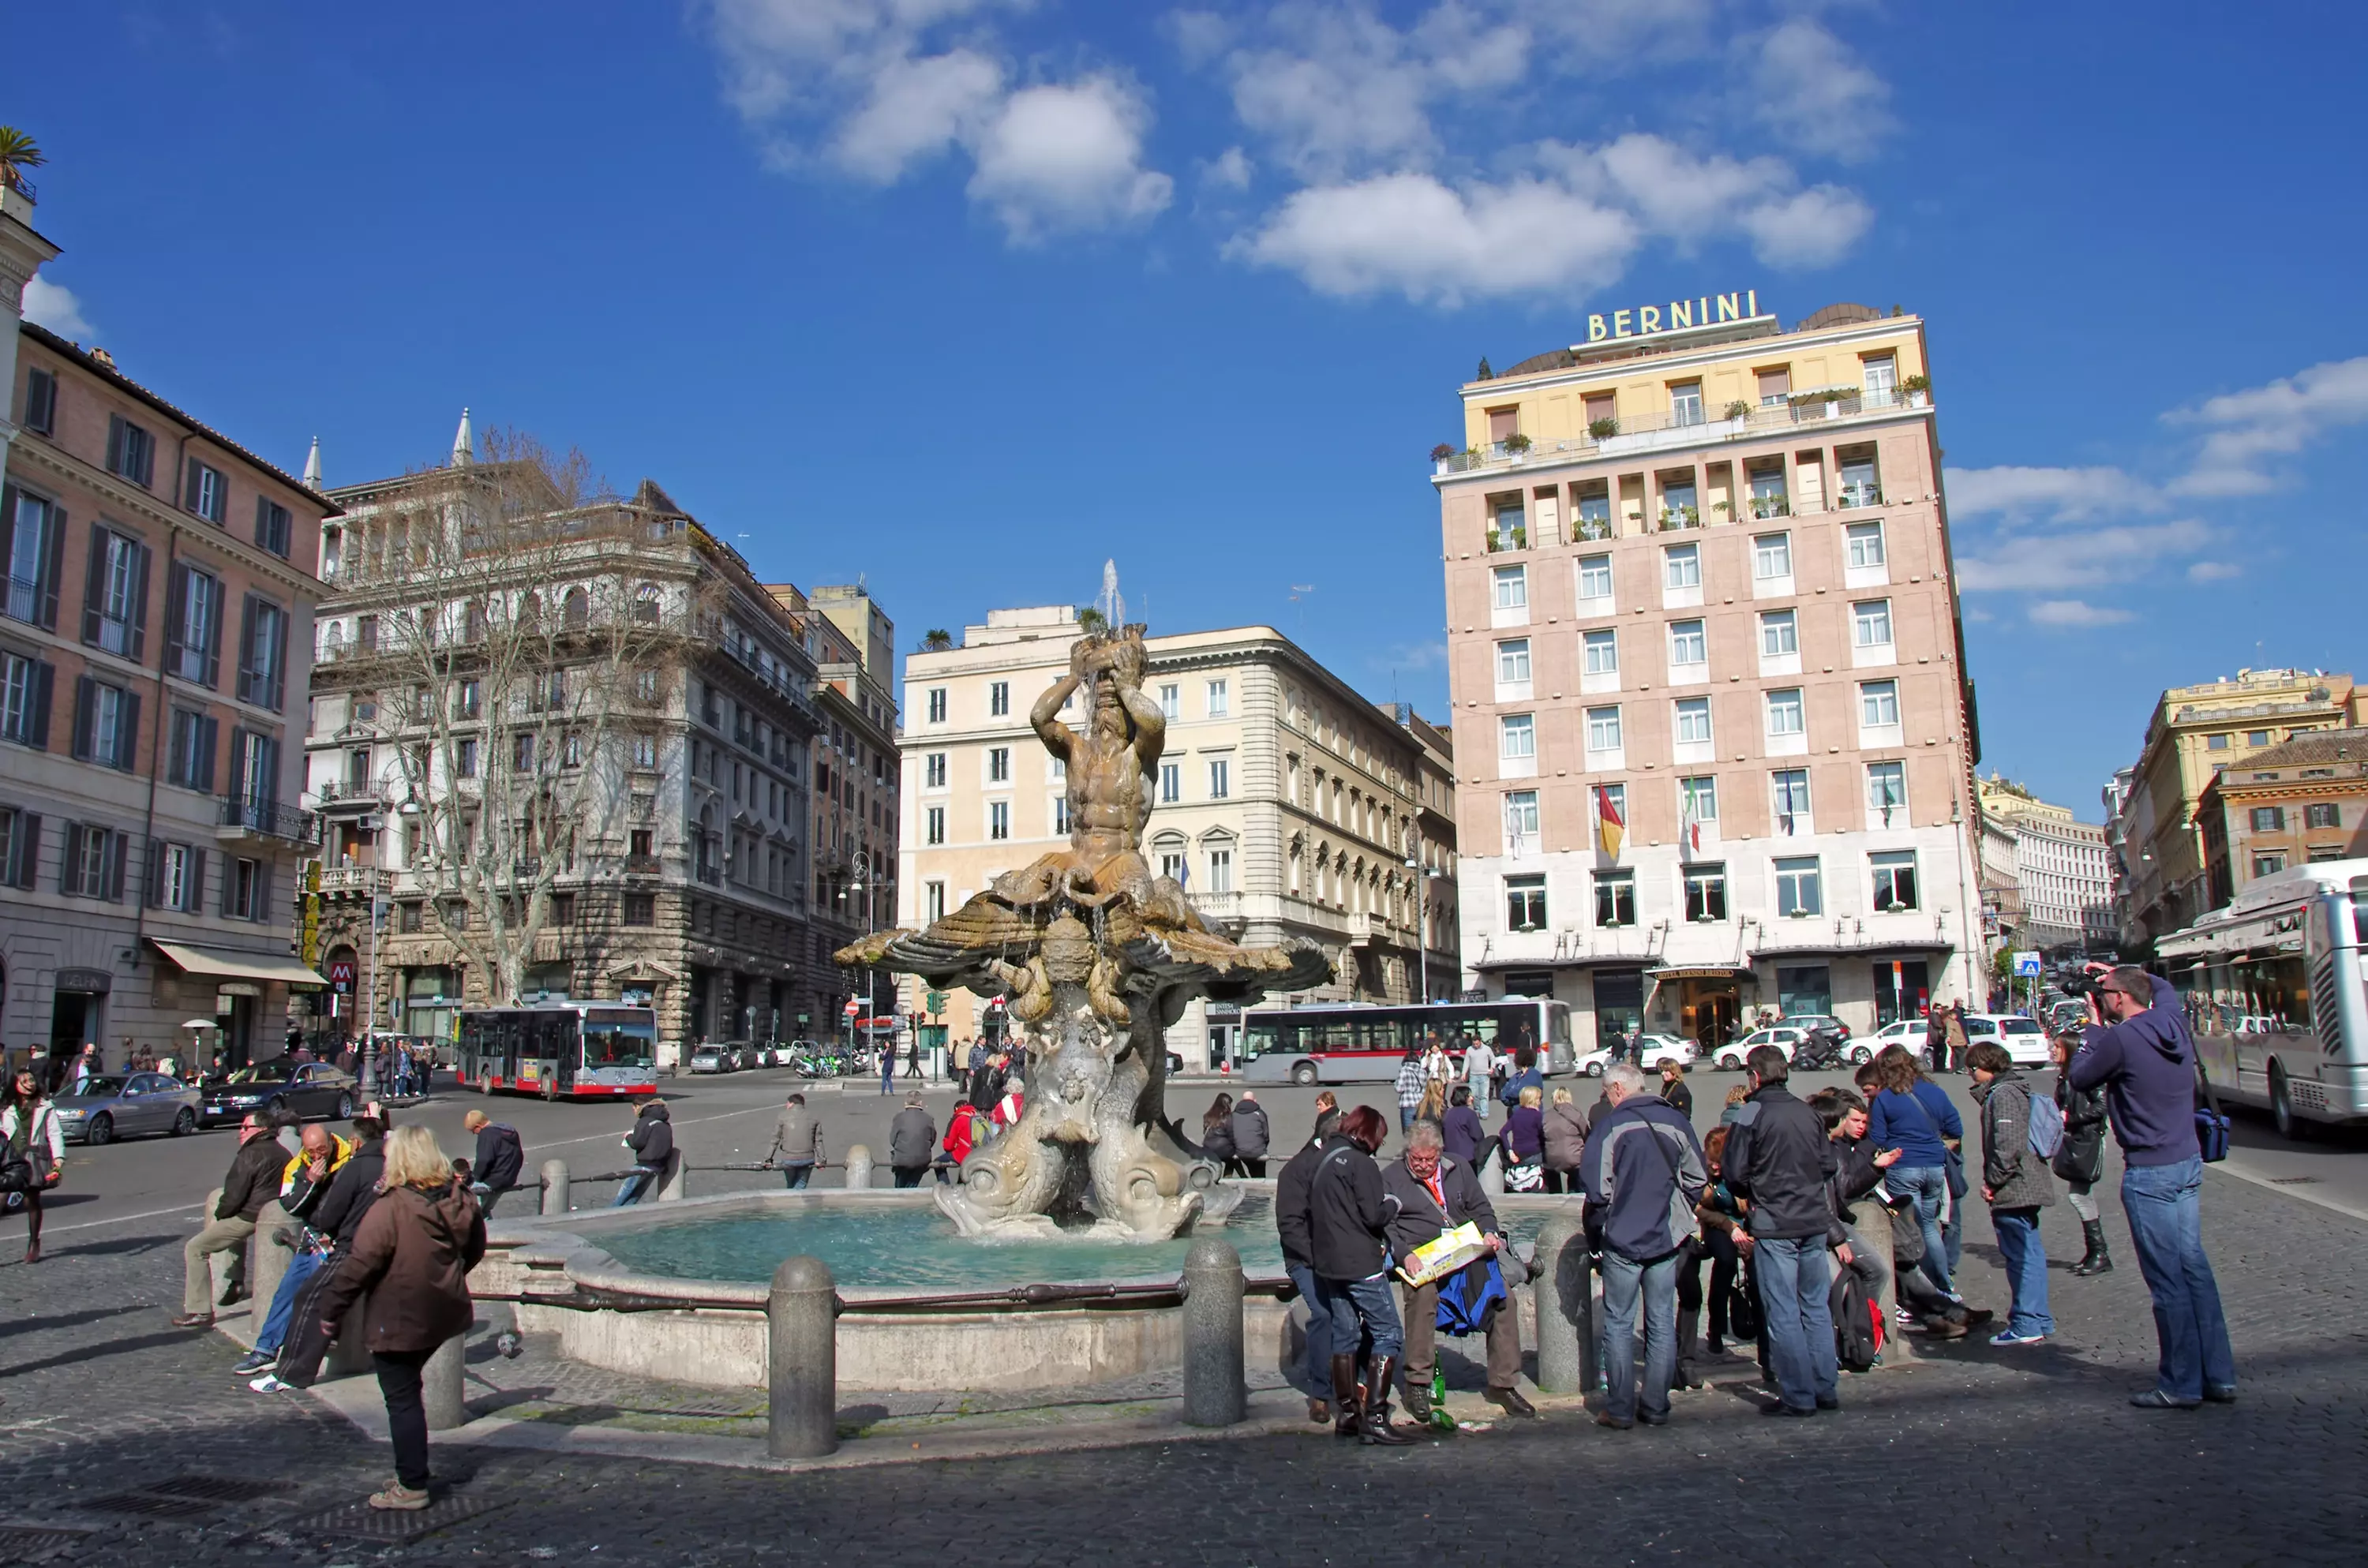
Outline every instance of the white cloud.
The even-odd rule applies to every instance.
[[[1836,37],[1815,19],[1796,16],[1754,41],[1750,88],[1755,114],[1771,130],[1798,150],[1850,162],[1866,158],[1896,126],[1887,108],[1891,89]]]
[[[2268,492],[2278,485],[2270,460],[2294,456],[2331,429],[2368,422],[2368,356],[2323,363],[2259,387],[2209,399],[2193,408],[2176,411],[2165,417],[2171,423],[2207,428],[2193,468],[2169,486],[2177,494],[2200,496],[2229,496]]]
[[[1202,165],[1201,172],[1203,183],[1211,187],[1237,190],[1247,189],[1254,172],[1252,161],[1240,146],[1228,148],[1215,159]]]
[[[23,295],[23,317],[62,336],[77,341],[97,335],[95,327],[82,313],[82,303],[71,290],[37,275],[27,283]]]
[[[1768,202],[1742,213],[1740,222],[1752,238],[1755,256],[1769,265],[1783,268],[1806,269],[1830,266],[1850,251],[1873,223],[1873,211],[1855,192],[1831,185],[1819,185],[1789,197]]]
[[[2078,599],[2052,599],[2032,603],[2028,612],[2030,620],[2038,625],[2074,629],[2088,629],[2125,623],[2135,619],[2134,612],[2124,609],[2091,605]]]
[[[939,55],[893,60],[881,68],[863,104],[841,123],[830,147],[834,159],[849,172],[884,185],[899,179],[911,163],[939,153],[951,143],[975,136],[987,112],[1002,96],[1003,72],[998,62],[966,49]]]
[[[2190,564],[2186,574],[2190,581],[2200,584],[2229,580],[2241,576],[2243,568],[2237,563],[2214,561],[2200,561]]]
[[[2078,520],[2110,512],[2153,509],[2161,504],[2154,487],[2115,467],[2032,467],[2012,465],[1974,470],[1950,469],[1943,473],[1952,513],[1963,518],[1993,512],[2018,517],[2044,514],[2059,519]]]
[[[1634,219],[1553,183],[1530,180],[1456,190],[1426,174],[1403,172],[1349,184],[1305,188],[1288,197],[1259,231],[1233,242],[1227,252],[1256,264],[1292,269],[1319,291],[1345,297],[1399,291],[1410,300],[1456,305],[1468,297],[1537,293],[1580,294],[1617,278],[1638,241]]]
[[[2091,528],[2052,526],[2043,528],[1998,532],[1964,542],[1958,558],[1959,585],[1965,592],[2045,592],[2077,585],[2121,583],[2209,547],[2219,537],[2205,521],[2191,518],[2155,524],[2117,524]]]
[[[1015,241],[1031,241],[1049,232],[1117,227],[1146,220],[1168,206],[1174,186],[1170,176],[1142,166],[1142,132],[1150,116],[1138,97],[1113,78],[1093,77],[1075,84],[1026,88],[1012,95],[975,145],[976,169],[968,191],[992,208]]]
[[[1032,0],[708,0],[711,28],[723,66],[726,98],[766,139],[767,164],[788,172],[803,171],[820,156],[847,175],[879,185],[892,184],[932,158],[958,149],[972,160],[968,194],[995,216],[1015,244],[1048,233],[1130,225],[1157,214],[1171,199],[1172,181],[1143,162],[1151,115],[1144,95],[1111,72],[1086,70],[1068,79],[1017,82],[996,29],[1005,16],[1030,8]]]

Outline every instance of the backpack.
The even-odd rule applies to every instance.
[[[1868,1372],[1877,1365],[1885,1342],[1881,1304],[1869,1297],[1863,1281],[1855,1269],[1845,1267],[1839,1271],[1835,1289],[1832,1312],[1839,1366],[1853,1372]]]
[[[2027,1141],[2030,1150],[2043,1161],[2052,1162],[2063,1145],[2066,1123],[2061,1108],[2053,1098],[2032,1093],[2027,1095],[2029,1107]]]

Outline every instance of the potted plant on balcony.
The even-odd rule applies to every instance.
[[[1696,507],[1690,506],[1666,506],[1662,509],[1660,527],[1663,532],[1694,528],[1698,526],[1699,515]]]
[[[1901,389],[1907,395],[1909,406],[1918,408],[1926,406],[1928,403],[1930,382],[1929,376],[1919,373],[1907,378],[1900,383]]]
[[[1587,427],[1588,436],[1593,439],[1600,441],[1615,437],[1621,432],[1617,417],[1604,417],[1590,421]]]
[[[1522,433],[1515,432],[1506,437],[1502,444],[1503,449],[1509,459],[1519,460],[1526,457],[1531,446],[1531,438]]]
[[[1732,504],[1725,500],[1713,504],[1712,510],[1724,517],[1729,516],[1733,510]]]
[[[1752,412],[1752,405],[1747,401],[1738,399],[1730,402],[1725,408],[1725,417],[1739,426],[1748,421]]]
[[[1434,465],[1435,473],[1443,474],[1450,472],[1450,463],[1456,454],[1455,449],[1448,443],[1442,442],[1434,446],[1429,454]]]

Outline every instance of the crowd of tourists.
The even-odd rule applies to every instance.
[[[1917,1053],[1895,1044],[1856,1070],[1853,1085],[1795,1095],[1785,1053],[1761,1046],[1707,1138],[1694,1130],[1691,1094],[1674,1063],[1656,1079],[1625,1061],[1610,1067],[1591,1108],[1559,1085],[1544,1096],[1527,1052],[1502,1063],[1483,1046],[1455,1064],[1432,1040],[1407,1053],[1395,1083],[1403,1138],[1395,1159],[1380,1159],[1389,1129],[1380,1110],[1320,1096],[1314,1136],[1281,1167],[1275,1215],[1288,1273],[1308,1309],[1304,1358],[1292,1369],[1314,1419],[1375,1446],[1412,1441],[1391,1419],[1395,1394],[1417,1428],[1452,1427],[1437,1411],[1435,1335],[1478,1335],[1486,1343],[1486,1400],[1516,1418],[1536,1414],[1516,1387],[1521,1359],[1510,1293],[1535,1267],[1511,1247],[1479,1177],[1497,1160],[1505,1190],[1581,1194],[1586,1245],[1602,1282],[1597,1424],[1619,1431],[1669,1420],[1672,1391],[1702,1387],[1702,1364],[1748,1354],[1758,1362],[1763,1415],[1804,1419],[1841,1409],[1841,1370],[1871,1370],[1894,1333],[1955,1341],[1980,1330],[2000,1353],[2043,1345],[2055,1334],[2038,1218],[2063,1187],[2082,1226],[2083,1254],[2069,1274],[2092,1278],[2114,1268],[2096,1200],[2109,1128],[2123,1150],[2122,1199],[2154,1312],[2161,1354],[2156,1383],[2130,1400],[2143,1409],[2187,1409],[2237,1398],[2233,1353],[2200,1227],[2200,1175],[2218,1112],[2198,1109],[2196,1049],[2173,988],[2138,968],[2099,969],[2089,1028],[2061,1044],[2054,1090],[2042,1094],[1997,1041],[1975,1041],[1961,1052],[1976,1108],[1971,1129]],[[2009,1286],[2003,1323],[1958,1290],[1966,1200],[1979,1190]],[[1438,1274],[1417,1250],[1468,1222],[1486,1250]],[[1203,1137],[1219,1133],[1220,1096]]]

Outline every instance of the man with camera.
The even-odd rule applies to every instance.
[[[2215,1280],[2201,1235],[2200,1194],[2203,1160],[2195,1125],[2195,1091],[2201,1068],[2175,988],[2135,965],[2097,972],[2087,998],[2094,1019],[2066,1072],[2074,1090],[2105,1089],[2109,1122],[2123,1151],[2124,1166],[2121,1192],[2137,1258],[2152,1299],[2160,1346],[2158,1386],[2133,1397],[2132,1404],[2147,1409],[2192,1409],[2203,1403],[2233,1403],[2237,1395],[2233,1354]]]

